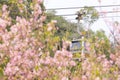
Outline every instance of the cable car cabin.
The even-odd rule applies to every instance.
[[[87,47],[86,42],[84,42],[80,39],[76,39],[78,40],[73,40],[71,41],[70,50],[72,53],[78,53],[82,52],[83,49],[84,52],[85,53],[89,52],[87,51]]]
[[[83,53],[81,52],[86,53],[88,53],[87,47],[89,47],[85,44],[88,42],[86,42],[81,39],[76,39],[74,40],[73,40],[69,43],[71,44],[66,44],[62,42],[64,41],[60,41],[57,46],[57,50],[61,50],[64,46],[65,45],[66,46],[66,50],[70,51],[72,53]]]
[[[72,40],[71,43],[70,47],[70,51],[73,53],[81,52],[82,46],[82,42],[79,38],[79,40]]]

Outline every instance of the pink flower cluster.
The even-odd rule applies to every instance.
[[[74,66],[76,65],[74,61],[72,59],[72,54],[64,49],[62,51],[58,51],[54,52],[54,57],[50,57],[49,55],[45,56],[50,51],[46,52],[45,53],[42,49],[45,45],[41,40],[41,39],[34,37],[34,29],[37,28],[43,28],[42,25],[45,20],[45,15],[42,15],[42,11],[41,8],[40,3],[42,3],[42,0],[36,0],[39,2],[35,4],[33,13],[32,18],[28,19],[27,19],[20,17],[16,17],[16,23],[14,24],[10,24],[11,22],[10,20],[6,20],[6,18],[0,18],[0,35],[2,42],[2,44],[0,44],[0,52],[3,54],[8,55],[9,61],[6,66],[4,72],[5,75],[7,76],[8,80],[13,80],[17,79],[22,80],[29,80],[40,79],[42,80],[46,78],[46,77],[51,78],[49,77],[57,76],[61,79],[62,79],[62,75],[69,74],[70,72],[70,70],[65,68],[72,66]],[[3,11],[6,11],[7,8],[4,4],[3,9]],[[9,31],[5,28],[9,25],[10,27],[10,31]],[[40,33],[42,34],[37,34],[40,36],[44,33]],[[39,19],[40,14],[41,15],[41,17]],[[19,1],[22,3],[22,0]],[[54,22],[51,23],[54,24]],[[9,19],[9,16],[8,17]],[[43,57],[44,56],[46,57]],[[57,73],[59,74],[56,74]]]
[[[4,5],[2,10],[3,14],[1,18],[0,19],[0,41],[1,39],[0,48],[0,57],[3,53],[5,56],[6,54],[9,59],[9,61],[4,69],[4,73],[8,80],[32,80],[36,79],[45,80],[67,80],[71,77],[72,80],[120,80],[120,54],[119,50],[118,53],[110,55],[110,59],[107,59],[105,55],[97,53],[92,53],[92,51],[89,57],[82,60],[80,61],[82,62],[77,62],[73,61],[73,56],[70,52],[66,50],[69,43],[64,41],[62,50],[54,50],[54,56],[50,58],[50,52],[47,48],[46,45],[45,40],[49,41],[49,36],[44,39],[43,40],[43,35],[47,35],[47,33],[41,31],[45,30],[52,35],[52,31],[54,27],[54,23],[56,23],[56,21],[52,21],[52,24],[47,23],[49,24],[43,27],[43,22],[45,21],[46,17],[43,13],[43,12],[40,5],[42,4],[42,0],[34,0],[32,1],[36,1],[33,8],[34,9],[32,14],[30,18],[27,19],[22,17],[16,17],[16,23],[12,24],[11,18],[9,16],[9,11],[6,10],[8,6]],[[9,31],[5,28],[10,25],[10,31]],[[93,50],[89,48],[90,44],[87,44],[88,50],[89,50]],[[70,69],[76,67],[78,68],[74,71]],[[23,0],[19,0],[19,1],[22,5]],[[37,31],[40,32],[38,33],[36,38],[36,34]],[[35,31],[36,27],[39,30]]]
[[[120,67],[119,68],[120,61],[119,63],[120,57],[119,59],[120,55],[118,56],[117,56],[113,54],[110,55],[110,59],[108,60],[105,55],[100,55],[100,54],[94,57],[91,57],[90,59],[90,57],[82,61],[82,69],[83,77],[82,75],[83,80],[88,80],[92,79],[99,80],[115,80],[113,79],[118,80],[119,80],[119,76],[118,78],[120,71],[118,70]]]

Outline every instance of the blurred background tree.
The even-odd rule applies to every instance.
[[[55,11],[47,11],[46,15],[47,15],[46,23],[47,23],[52,20],[56,20],[57,21],[56,26],[57,30],[58,29],[56,33],[54,34],[60,37],[61,38],[66,37],[68,40],[72,40],[74,38],[79,38],[80,36],[77,32],[77,24],[73,22],[71,22],[67,20],[63,17],[61,16],[57,16]]]

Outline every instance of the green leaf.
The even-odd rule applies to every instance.
[[[0,77],[3,77],[4,75],[3,70],[4,69],[0,68]]]

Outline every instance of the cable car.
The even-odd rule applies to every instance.
[[[73,53],[81,52],[82,46],[82,41],[79,39],[75,40],[72,40],[71,43],[70,47],[70,51]]]

